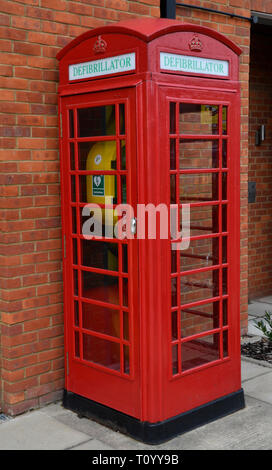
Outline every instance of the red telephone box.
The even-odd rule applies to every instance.
[[[60,62],[60,85],[59,90],[62,197],[66,372],[64,406],[106,423],[145,442],[157,443],[245,406],[240,374],[239,270],[239,231],[240,103],[238,78],[240,49],[231,41],[217,32],[207,28],[164,19],[144,19],[110,25],[89,31],[72,41],[57,55]],[[129,205],[134,212],[127,221],[131,231],[110,229],[122,220],[114,208],[123,204]],[[182,248],[177,250],[180,237],[172,233],[170,211],[174,207],[178,231],[183,233]],[[101,233],[94,237],[86,236],[86,230],[93,228],[100,221]],[[153,238],[148,231],[152,220],[157,222]],[[186,218],[185,207],[190,213],[190,225]],[[189,224],[190,232],[183,232]]]

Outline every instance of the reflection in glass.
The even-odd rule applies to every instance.
[[[217,332],[216,334],[210,335],[190,341],[182,343],[181,347],[181,351],[182,371],[185,371],[208,363],[220,359],[219,350],[219,335]]]
[[[218,200],[218,173],[206,173],[202,174],[180,174],[180,202],[183,203],[197,202],[208,201],[214,201]]]
[[[107,341],[107,340],[83,333],[83,359],[109,368],[120,372],[120,344],[115,342]]]
[[[93,107],[85,108],[78,108],[77,112],[78,114],[78,137],[86,137],[101,136],[114,135],[116,131],[115,128],[115,105],[108,105],[106,106]]]
[[[202,140],[180,139],[179,144],[179,165],[181,169],[200,168],[204,169],[219,168],[219,144],[218,140]]]
[[[181,305],[189,303],[203,300],[218,296],[219,294],[219,274],[218,270],[213,270],[211,271],[197,272],[197,273],[184,276],[181,277]]]
[[[180,134],[189,135],[193,134],[198,135],[219,134],[219,105],[208,105],[189,103],[180,103],[179,108],[179,130]]]
[[[104,275],[92,272],[85,271],[81,271],[82,281],[82,296],[89,299],[99,300],[105,302],[113,304],[119,304],[119,286],[118,277],[114,276]]]
[[[214,329],[219,327],[219,301],[211,303],[181,310],[181,337],[186,337]]]
[[[191,236],[207,235],[219,232],[219,205],[208,205],[206,206],[190,206],[190,230]],[[181,220],[180,228],[180,232],[183,228],[182,221],[182,210],[180,210],[180,222]]]
[[[81,248],[81,264],[84,266],[102,269],[113,271],[118,271],[118,243],[111,243],[102,241],[98,241],[82,239],[80,240]]]
[[[219,264],[219,238],[206,238],[202,239],[196,240],[191,240],[190,244],[188,249],[180,251],[180,266],[181,272],[202,268],[208,267]]]
[[[109,335],[115,337],[120,337],[120,331],[119,310],[111,309],[106,307],[88,303],[82,301],[82,327],[86,329]]]

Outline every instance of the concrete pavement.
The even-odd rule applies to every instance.
[[[85,418],[80,418],[74,413],[63,408],[60,403],[52,404],[38,410],[32,411],[20,416],[6,420],[4,416],[0,417],[0,450],[113,450],[157,450],[213,450],[217,449],[224,450],[255,449],[272,450],[272,368],[262,366],[247,360],[242,360],[242,377],[246,400],[246,408],[228,416],[184,434],[158,446],[145,445],[120,433],[116,432]]]

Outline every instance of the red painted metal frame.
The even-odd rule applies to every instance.
[[[92,105],[97,104],[98,92],[109,105],[117,94],[121,100],[128,99],[131,133],[134,133],[132,121],[136,127],[131,153],[134,168],[130,181],[135,203],[170,204],[169,121],[169,101],[179,102],[184,101],[229,106],[229,130],[224,139],[229,139],[228,154],[228,200],[228,231],[223,234],[229,237],[228,251],[229,287],[228,297],[229,317],[229,357],[222,359],[222,343],[220,360],[173,376],[171,353],[171,279],[170,248],[171,240],[138,240],[133,251],[133,270],[128,274],[134,285],[134,299],[135,329],[134,333],[135,351],[133,380],[93,368],[90,376],[90,367],[83,364],[79,374],[69,357],[69,370],[66,375],[66,389],[136,417],[143,421],[158,422],[177,415],[240,389],[239,302],[239,234],[240,230],[239,199],[239,143],[239,117],[240,109],[238,75],[238,56],[241,51],[236,45],[215,31],[199,26],[182,24],[171,20],[141,20],[103,27],[86,33],[73,41],[59,53],[60,65],[60,107],[62,114],[68,106],[84,105],[92,101]],[[108,45],[107,56],[120,54],[126,51],[136,51],[136,73],[68,83],[68,64],[98,59],[91,51],[98,34],[103,36]],[[159,51],[207,57],[229,61],[230,71],[228,79],[161,72],[159,68]],[[67,117],[63,116],[63,136],[60,140],[62,159],[62,203],[63,233],[69,236],[70,228],[66,214],[66,205],[68,191],[67,144]],[[70,288],[69,268],[72,260],[64,258],[64,281],[66,344],[66,351],[72,351],[71,337]],[[188,44],[193,34],[197,32],[204,45],[203,53],[189,51]],[[222,172],[221,168],[209,170],[181,170],[185,174]],[[222,200],[193,203],[195,207],[203,205],[220,205]],[[202,139],[221,139],[221,136],[206,136]],[[189,305],[205,305],[211,299]],[[221,290],[213,301],[223,299]],[[219,328],[213,331],[223,331],[221,310],[221,322]],[[214,238],[219,235],[214,233],[205,238]],[[131,384],[133,392],[129,391],[127,383]],[[194,239],[200,239],[205,236],[199,235]],[[211,269],[203,268],[201,273]],[[198,337],[208,334],[204,331]],[[214,271],[218,266],[211,266]]]

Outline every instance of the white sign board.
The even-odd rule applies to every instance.
[[[164,52],[160,52],[160,66],[161,70],[171,71],[184,72],[199,74],[206,74],[216,76],[227,77],[229,74],[229,63],[228,61],[212,59],[200,57],[191,56],[168,53]]]
[[[69,65],[69,81],[87,78],[90,78],[112,74],[116,74],[122,72],[133,71],[136,67],[136,62],[135,53],[129,53],[122,55],[100,59],[88,62],[81,63]]]

